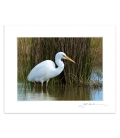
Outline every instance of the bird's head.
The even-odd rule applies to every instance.
[[[63,52],[59,52],[55,55],[61,59],[66,59],[74,63],[76,62],[74,61],[70,58]]]

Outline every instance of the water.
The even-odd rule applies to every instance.
[[[19,82],[18,85],[18,89],[17,100],[20,101],[77,101],[75,100],[84,101],[102,101],[103,99],[103,92],[101,88],[93,88],[87,87],[69,86],[62,86],[56,85],[50,86],[49,84],[46,90],[46,87],[41,88],[41,84],[39,83],[34,86],[33,84],[29,83],[24,84],[26,83]]]

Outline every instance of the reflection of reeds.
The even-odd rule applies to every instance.
[[[49,59],[54,61],[55,55],[56,53],[61,51],[64,52],[76,62],[76,64],[74,64],[68,61],[64,61],[65,65],[64,71],[58,76],[53,79],[51,79],[50,83],[53,84],[57,83],[58,84],[75,84],[73,83],[82,84],[89,84],[92,71],[94,67],[98,62],[96,61],[96,57],[99,51],[98,50],[98,44],[99,46],[103,38],[18,38],[18,81],[26,81],[27,76],[30,71],[33,67],[39,63],[44,60]],[[101,58],[99,58],[100,65],[102,66],[101,63]],[[95,44],[97,44],[96,48]]]
[[[29,101],[35,100],[33,101],[37,100],[41,101],[42,100],[60,100],[68,101],[69,100],[89,101],[94,100],[102,100],[102,97],[99,97],[100,92],[101,94],[101,89],[97,87],[82,87],[74,86],[74,87],[67,85],[59,86],[61,85],[51,85],[51,86],[47,88],[45,87],[41,88],[39,83],[35,85],[32,83],[26,82],[28,83],[18,83],[19,85],[18,97],[18,101],[22,101],[31,100]],[[97,94],[97,99],[96,97]],[[96,88],[98,89],[95,89]]]

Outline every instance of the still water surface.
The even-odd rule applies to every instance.
[[[102,101],[103,99],[103,90],[100,88],[94,88],[71,86],[61,86],[57,85],[49,86],[49,84],[47,90],[45,87],[42,89],[40,84],[36,84],[34,87],[31,83],[27,83],[27,84],[19,82],[18,85],[18,92],[17,97],[18,101],[52,101],[57,100],[66,101],[70,100],[69,101],[73,100],[72,101],[76,100],[83,101]]]

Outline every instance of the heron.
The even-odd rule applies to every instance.
[[[36,82],[41,82],[42,88],[43,86],[43,84],[46,80],[46,88],[50,79],[55,77],[60,74],[63,70],[64,68],[64,64],[62,60],[60,59],[66,59],[74,63],[76,62],[74,61],[70,58],[63,52],[59,52],[55,55],[55,63],[52,60],[47,60],[43,61],[35,66],[30,72],[27,78],[29,80],[27,81]],[[58,67],[55,66],[55,64],[56,63]]]

